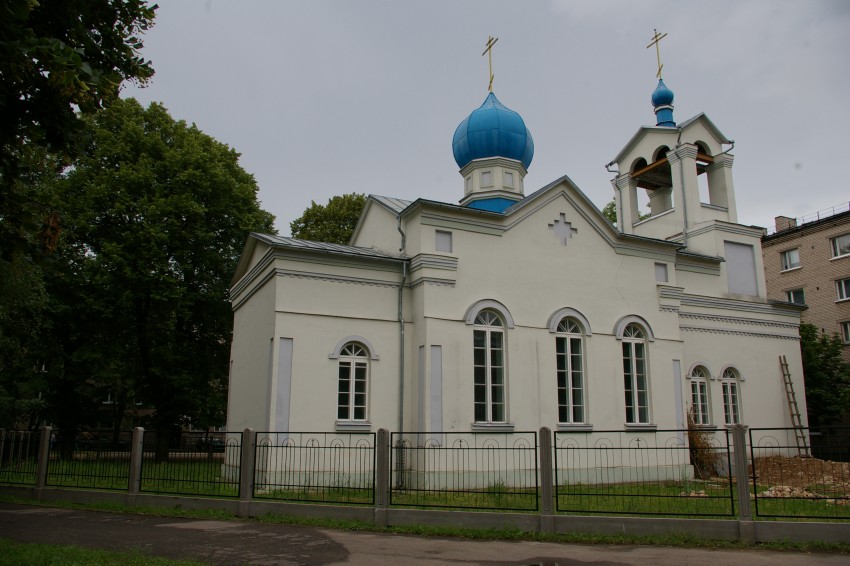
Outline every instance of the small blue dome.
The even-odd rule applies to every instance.
[[[654,91],[651,98],[653,106],[655,107],[672,105],[674,97],[674,93],[664,84],[663,80],[659,79],[658,85]]]
[[[463,169],[471,160],[495,157],[501,157],[520,161],[527,170],[533,158],[534,148],[533,139],[522,118],[519,114],[503,105],[491,91],[482,105],[461,122],[455,131],[452,144],[454,157],[459,167]]]

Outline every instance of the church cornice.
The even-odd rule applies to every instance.
[[[736,330],[710,327],[686,326],[680,326],[681,332],[698,332],[714,334],[763,338],[795,341],[799,342],[799,336],[780,334],[765,332]]]

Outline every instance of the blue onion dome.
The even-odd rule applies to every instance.
[[[659,79],[658,85],[652,94],[651,100],[654,107],[673,105],[674,93],[665,84],[663,80]]]
[[[482,105],[461,122],[454,133],[452,145],[454,157],[460,169],[473,160],[494,157],[501,157],[520,161],[527,170],[533,158],[534,148],[533,139],[522,118],[519,114],[503,105],[497,98],[494,93],[490,92]]]

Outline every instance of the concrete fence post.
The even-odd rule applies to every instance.
[[[41,429],[39,445],[38,446],[38,453],[36,475],[36,481],[37,499],[41,500],[41,492],[46,486],[48,464],[50,453],[50,448],[52,432],[52,427],[44,425]]]
[[[738,507],[739,527],[739,538],[744,542],[755,544],[755,527],[753,521],[749,485],[748,460],[747,425],[732,425],[732,431],[734,451],[734,460],[733,465]]]
[[[541,503],[540,507],[541,519],[540,528],[542,532],[554,532],[554,489],[553,443],[552,432],[548,427],[542,427],[539,431],[538,435],[539,457],[540,498]]]
[[[237,516],[250,516],[250,506],[253,495],[256,458],[256,431],[251,428],[245,428],[242,434],[239,473],[239,500]]]
[[[144,448],[144,439],[145,429],[142,427],[136,427],[133,429],[130,450],[129,490],[128,491],[129,495],[134,496],[140,494],[141,478],[141,471]]]
[[[382,428],[377,431],[375,446],[375,508],[374,521],[376,526],[387,527],[387,510],[389,505],[390,491],[390,436],[388,430]]]

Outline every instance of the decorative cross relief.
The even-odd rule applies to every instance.
[[[566,246],[570,238],[577,233],[577,229],[573,228],[570,222],[566,222],[565,213],[560,213],[560,217],[547,226],[553,230],[554,234],[560,241],[561,245]]]

